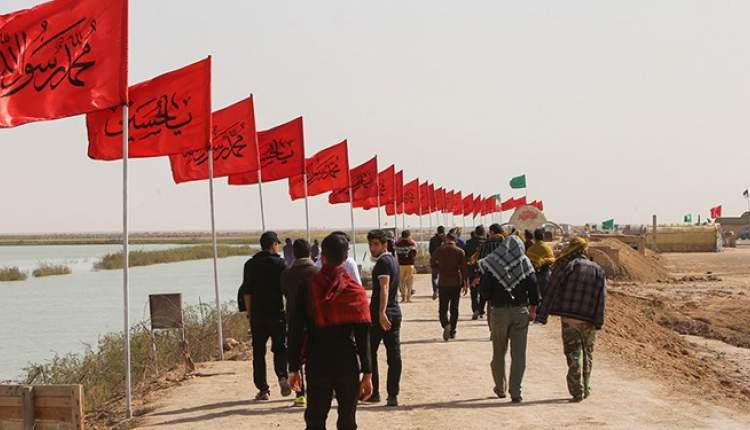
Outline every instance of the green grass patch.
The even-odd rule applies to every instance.
[[[41,263],[37,268],[32,271],[32,276],[35,277],[58,276],[59,275],[67,275],[72,273],[72,269],[68,266],[64,265],[55,265],[48,263]]]
[[[4,267],[0,269],[0,282],[22,281],[27,279],[27,273],[22,271],[17,267]]]
[[[129,267],[147,266],[151,265],[212,258],[213,254],[211,245],[196,245],[157,251],[131,251],[129,254]],[[94,270],[109,270],[122,269],[123,265],[123,252],[105,255],[102,259],[94,264]],[[218,245],[217,248],[219,258],[234,256],[252,255],[257,252],[257,248],[246,246]]]

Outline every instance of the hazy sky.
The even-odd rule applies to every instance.
[[[723,204],[726,216],[748,209],[741,193],[750,183],[746,170],[750,157],[750,25],[750,1],[633,0],[616,2],[596,0],[437,1],[253,1],[131,0],[130,75],[131,85],[213,54],[213,108],[220,108],[254,93],[258,129],[268,128],[303,114],[308,155],[348,137],[352,166],[378,155],[382,168],[393,162],[405,170],[408,180],[416,176],[468,192],[509,195],[508,178],[527,173],[530,198],[544,199],[548,218],[560,222],[583,223],[614,217],[618,223],[649,223],[653,212],[664,222],[680,222],[684,213],[706,214],[712,205]],[[5,184],[0,211],[0,233],[36,232],[117,231],[121,224],[121,163],[88,160],[84,116],[0,130],[0,173]],[[131,160],[131,225],[134,230],[208,230],[208,183],[173,184],[167,158]],[[225,230],[260,228],[257,187],[227,187],[225,178],[216,181],[217,228]],[[264,185],[269,227],[304,227],[304,202],[290,202],[285,181]],[[325,195],[311,198],[312,226],[348,226],[348,205],[328,206]],[[0,14],[36,4],[34,0],[1,0]],[[375,212],[356,211],[358,225],[375,225]]]

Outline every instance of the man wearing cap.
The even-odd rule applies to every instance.
[[[265,353],[269,338],[271,338],[274,367],[275,372],[278,378],[282,396],[286,397],[292,394],[288,381],[286,337],[286,320],[280,278],[286,267],[285,260],[279,255],[281,242],[275,232],[270,231],[262,234],[260,240],[261,250],[245,263],[244,268],[243,281],[239,289],[240,301],[240,311],[246,311],[251,328],[253,355],[253,377],[255,385],[258,390],[255,400],[266,401],[270,399],[270,390],[267,382]]]
[[[568,366],[567,383],[572,402],[579,402],[590,396],[590,380],[596,331],[601,329],[604,323],[606,296],[606,279],[604,269],[587,257],[588,242],[581,238],[574,238],[555,262],[551,280],[536,318],[537,322],[546,324],[548,315],[557,315],[561,317],[563,347]]]

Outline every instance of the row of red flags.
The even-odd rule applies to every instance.
[[[292,200],[328,193],[330,204],[353,202],[354,207],[368,209],[383,206],[390,215],[403,213],[417,215],[441,212],[464,216],[475,216],[510,210],[527,204],[525,197],[498,202],[498,198],[467,195],[415,179],[405,183],[403,170],[397,172],[394,164],[379,172],[377,156],[350,170],[346,140],[306,158],[302,117],[263,131],[256,131],[253,96],[211,113],[211,57],[127,88],[127,0],[55,0],[36,7],[0,16],[0,127],[12,127],[36,121],[60,118],[85,113],[89,141],[88,156],[96,160],[117,160],[122,158],[123,106],[128,105],[128,156],[133,158],[169,156],[174,179],[176,183],[209,179],[209,157],[214,156],[213,177],[229,177],[229,185],[245,185],[287,179]],[[529,203],[543,210],[542,201]]]

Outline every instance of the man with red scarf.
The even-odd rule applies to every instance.
[[[294,302],[294,309],[290,309],[289,354],[290,383],[294,389],[300,389],[300,359],[305,344],[307,383],[307,407],[305,413],[306,429],[311,430],[326,429],[326,421],[334,394],[338,404],[337,429],[342,430],[356,429],[356,409],[358,400],[367,400],[372,394],[372,376],[370,352],[370,329],[371,319],[367,295],[363,287],[353,279],[342,266],[347,257],[349,245],[345,237],[333,233],[322,241],[322,270],[313,276],[309,283],[298,289],[298,296]]]

